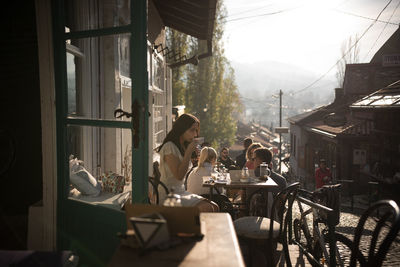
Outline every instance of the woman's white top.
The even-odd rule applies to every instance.
[[[165,161],[164,157],[167,155],[173,155],[177,157],[181,161],[184,159],[178,148],[173,142],[169,141],[169,142],[165,143],[159,152],[160,156],[160,165],[159,169],[161,176],[160,180],[166,185],[170,192],[172,187],[175,193],[181,195],[181,200],[182,206],[194,206],[202,200],[205,199],[200,196],[185,191],[184,186],[184,179],[178,180],[173,174],[169,167]],[[159,187],[159,203],[162,204],[166,197],[165,191]]]
[[[189,174],[187,184],[187,190],[192,193],[200,195],[205,194],[210,194],[210,189],[202,186],[203,182],[203,176],[211,176],[212,168],[213,168],[211,164],[205,161],[204,166],[194,168],[192,172]]]

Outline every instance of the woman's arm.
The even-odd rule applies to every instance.
[[[193,142],[191,142],[186,149],[185,152],[184,156],[182,161],[180,161],[178,157],[172,154],[166,155],[164,156],[164,160],[166,164],[167,164],[175,178],[179,180],[183,180],[188,170],[191,155],[195,148],[196,144]]]

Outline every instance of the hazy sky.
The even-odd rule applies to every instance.
[[[225,54],[230,61],[249,63],[266,60],[277,61],[297,65],[323,75],[341,56],[341,44],[350,37],[361,36],[382,10],[388,4],[390,0],[224,0],[228,13],[225,28]],[[360,62],[368,62],[374,54],[398,27],[400,20],[400,0],[393,0],[378,19],[386,22],[376,22],[359,41],[360,57]],[[336,67],[327,76],[335,75]],[[366,17],[371,19],[361,18],[356,15]],[[272,13],[277,14],[266,15]]]

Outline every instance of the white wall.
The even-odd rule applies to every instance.
[[[307,142],[307,134],[302,128],[297,125],[293,124],[290,124],[290,133],[294,135],[296,139],[296,152],[295,154],[291,154],[290,160],[290,164],[292,169],[292,171],[295,177],[305,177],[306,173],[304,169],[300,167],[300,163],[301,161],[305,162],[305,145]],[[293,148],[292,146],[292,150],[293,152]]]

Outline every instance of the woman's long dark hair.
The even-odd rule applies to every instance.
[[[158,153],[160,151],[164,144],[170,141],[174,143],[178,148],[180,151],[183,156],[184,154],[184,147],[181,146],[180,141],[180,136],[185,133],[184,132],[190,128],[191,128],[194,123],[198,123],[200,126],[200,122],[194,115],[188,114],[182,114],[175,122],[173,125],[172,129],[167,135],[164,140],[162,144],[158,149]],[[188,144],[185,144],[185,149],[187,145]]]

